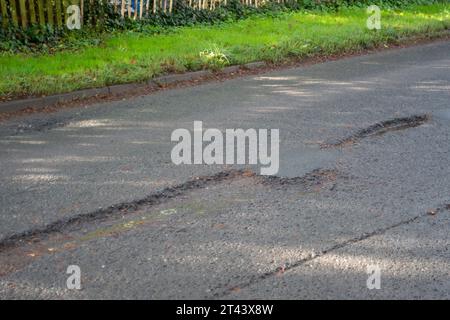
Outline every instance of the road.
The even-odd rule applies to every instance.
[[[450,299],[450,45],[448,41],[389,51],[196,86],[164,91],[131,99],[62,110],[58,113],[30,115],[0,123],[0,298],[74,299],[79,298],[194,299],[337,299]],[[205,128],[280,129],[280,172],[274,177],[259,176],[257,167],[209,165],[173,165],[170,156],[174,143],[170,141],[172,131],[179,128],[193,129],[194,120],[201,120]],[[67,289],[68,265],[80,266],[81,290]],[[368,289],[368,269],[379,270],[380,288]]]

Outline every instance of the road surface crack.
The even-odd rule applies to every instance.
[[[258,176],[253,171],[246,169],[237,170],[231,169],[207,176],[200,176],[177,185],[165,188],[149,195],[141,199],[116,204],[87,213],[83,213],[70,217],[58,220],[44,226],[38,227],[0,239],[0,253],[5,250],[22,246],[25,243],[30,241],[35,243],[43,241],[53,234],[61,234],[76,231],[81,229],[83,225],[102,222],[111,219],[117,218],[135,212],[144,207],[149,207],[165,203],[177,197],[186,195],[189,192],[194,191],[227,181],[239,179],[254,179],[254,183],[260,183],[268,186],[272,188],[278,188],[289,187],[294,185],[303,186],[306,188],[323,185],[325,182],[334,181],[338,175],[335,170],[315,170],[301,177],[289,178],[270,176]]]
[[[214,184],[243,177],[253,176],[254,173],[243,170],[226,170],[210,176],[200,176],[186,182],[173,186],[165,188],[162,190],[151,194],[141,199],[115,204],[105,208],[101,208],[92,212],[79,214],[65,219],[61,219],[44,226],[35,228],[19,233],[12,235],[0,240],[0,252],[8,248],[20,246],[22,242],[31,241],[35,242],[43,240],[52,234],[78,230],[84,223],[100,222],[112,218],[118,217],[135,211],[144,206],[151,206],[160,204],[193,190],[202,189]]]
[[[379,228],[371,232],[365,233],[353,238],[347,240],[320,251],[311,253],[304,258],[301,259],[292,263],[287,263],[281,267],[275,269],[252,277],[248,280],[237,285],[229,286],[224,290],[216,291],[211,298],[219,299],[235,292],[251,286],[267,279],[296,268],[334,251],[338,250],[375,236],[381,235],[392,229],[402,226],[410,224],[422,218],[429,216],[429,212],[424,212],[426,213],[419,214],[413,217],[383,228]],[[437,212],[450,211],[450,204],[444,204],[436,209]]]
[[[425,123],[430,119],[429,115],[423,114],[425,115],[414,115],[409,117],[397,118],[392,119],[376,123],[366,128],[361,129],[350,135],[342,139],[338,139],[330,140],[322,144],[320,148],[340,147],[351,144],[353,144],[363,139],[370,137],[384,134],[388,132],[402,130],[419,126]]]

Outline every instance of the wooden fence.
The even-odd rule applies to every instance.
[[[40,24],[41,25],[51,25],[62,26],[66,18],[67,13],[66,11],[67,7],[74,4],[79,5],[83,5],[83,0],[0,0],[0,7],[2,19],[2,25],[6,26],[10,23],[16,26],[26,27],[30,25]]]
[[[141,19],[147,16],[158,12],[171,13],[176,2],[182,1],[186,5],[199,10],[214,10],[216,7],[227,4],[227,0],[0,0],[0,8],[2,20],[2,26],[5,27],[10,23],[16,26],[20,26],[24,28],[28,26],[37,24],[55,26],[59,27],[64,26],[68,16],[67,9],[70,5],[78,5],[83,15],[84,7],[92,7],[104,2],[108,2],[114,9],[118,13],[124,18]],[[268,1],[283,2],[286,0],[239,0],[242,4],[257,7]]]

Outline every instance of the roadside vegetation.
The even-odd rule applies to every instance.
[[[47,35],[43,32],[41,41],[4,44],[0,59],[0,100],[33,95],[45,95],[114,84],[141,81],[166,73],[205,69],[218,70],[226,66],[260,60],[278,63],[288,59],[300,59],[306,57],[352,52],[400,42],[413,37],[436,37],[448,32],[450,28],[450,3],[442,3],[403,5],[400,1],[384,4],[381,10],[381,30],[369,30],[366,26],[366,5],[347,5],[343,2],[340,6],[310,7],[275,7],[249,10],[238,15],[232,10],[213,13],[220,18],[181,22],[174,20],[163,23],[154,22],[138,23],[128,22],[106,27],[102,32],[82,31],[77,34],[57,36],[50,40],[46,39]]]

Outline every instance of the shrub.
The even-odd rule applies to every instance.
[[[84,27],[80,30],[69,31],[65,28],[55,28],[48,26],[34,26],[24,29],[12,26],[0,29],[0,51],[19,52],[51,52],[63,49],[74,49],[97,44],[101,42],[104,35],[111,32],[130,30],[148,33],[155,33],[170,32],[170,27],[185,26],[200,24],[215,24],[234,21],[256,15],[275,16],[283,12],[302,9],[313,10],[338,10],[339,8],[356,6],[363,7],[373,4],[377,4],[383,7],[394,8],[415,4],[429,4],[443,1],[441,0],[293,0],[282,4],[275,2],[269,2],[262,6],[257,8],[245,6],[238,0],[229,0],[227,5],[218,7],[214,10],[196,10],[180,2],[176,2],[172,13],[157,12],[156,14],[151,14],[141,20],[123,19],[108,2],[101,2],[105,5],[85,6],[84,11]]]

